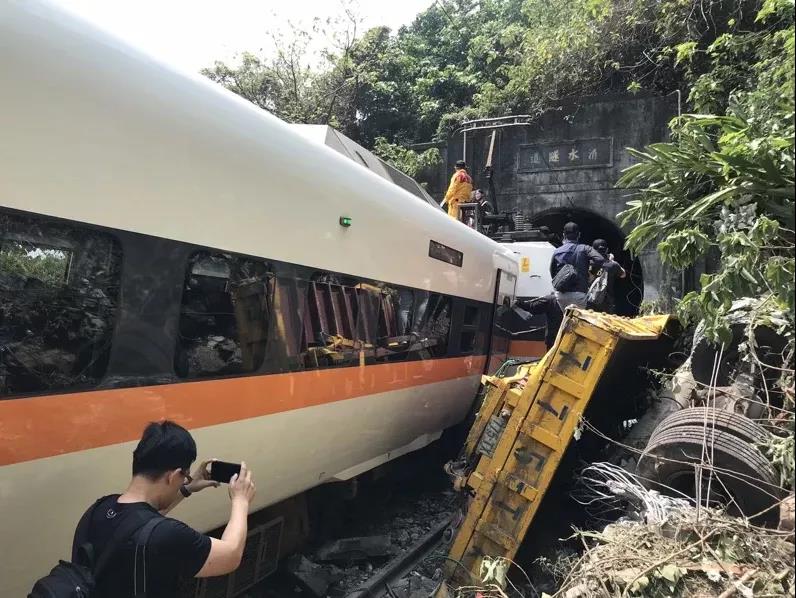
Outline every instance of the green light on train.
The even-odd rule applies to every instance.
[[[344,227],[350,227],[352,223],[352,219],[349,217],[345,216],[341,216],[339,219],[339,224]]]

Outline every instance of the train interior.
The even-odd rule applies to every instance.
[[[39,224],[31,226],[25,221],[0,215],[0,332],[3,351],[0,357],[0,395],[23,393],[95,381],[105,369],[119,294],[117,279],[121,262],[119,246],[107,235],[78,233],[61,227]]]

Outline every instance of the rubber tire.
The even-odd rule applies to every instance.
[[[758,523],[776,523],[779,511],[771,507],[777,503],[782,495],[777,475],[772,466],[758,449],[731,433],[719,430],[705,432],[704,426],[675,426],[659,433],[648,445],[638,462],[637,472],[647,487],[674,496],[683,496],[669,489],[679,490],[693,498],[694,488],[695,468],[701,461],[703,443],[707,445],[707,451],[712,454],[715,467],[731,471],[737,475],[729,475],[723,472],[716,472],[715,476],[725,486],[737,505],[730,502],[727,506],[729,513],[746,515]],[[715,479],[712,484],[713,489],[724,489]]]
[[[703,429],[707,421],[708,428],[729,433],[753,445],[765,444],[770,438],[770,434],[761,426],[743,415],[715,409],[708,407],[692,407],[675,412],[669,415],[660,422],[653,432],[647,444],[651,445],[661,433],[683,426],[696,426]]]

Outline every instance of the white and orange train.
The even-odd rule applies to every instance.
[[[76,519],[96,497],[123,489],[130,475],[131,452],[146,422],[169,418],[191,429],[201,455],[250,462],[259,482],[255,511],[329,481],[347,480],[433,441],[467,414],[483,373],[505,356],[506,344],[493,320],[513,295],[518,263],[509,250],[452,220],[435,207],[323,145],[314,143],[280,120],[203,78],[179,73],[46,2],[0,3],[0,546],[0,597],[20,597],[59,559],[67,556]],[[179,516],[203,531],[223,525],[229,512],[225,492],[204,492],[181,505]]]

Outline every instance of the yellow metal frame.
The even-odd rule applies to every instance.
[[[554,346],[538,364],[521,367],[515,375],[505,378],[484,377],[483,382],[487,388],[484,400],[466,441],[464,455],[469,464],[465,485],[475,494],[449,553],[451,559],[446,566],[448,578],[452,577],[459,563],[477,577],[483,556],[513,558],[523,539],[552,480],[560,461],[599,382],[619,342],[657,339],[669,323],[669,316],[654,316],[632,319],[570,308],[567,312]],[[497,442],[484,452],[482,440],[490,420],[501,414],[508,418]]]

